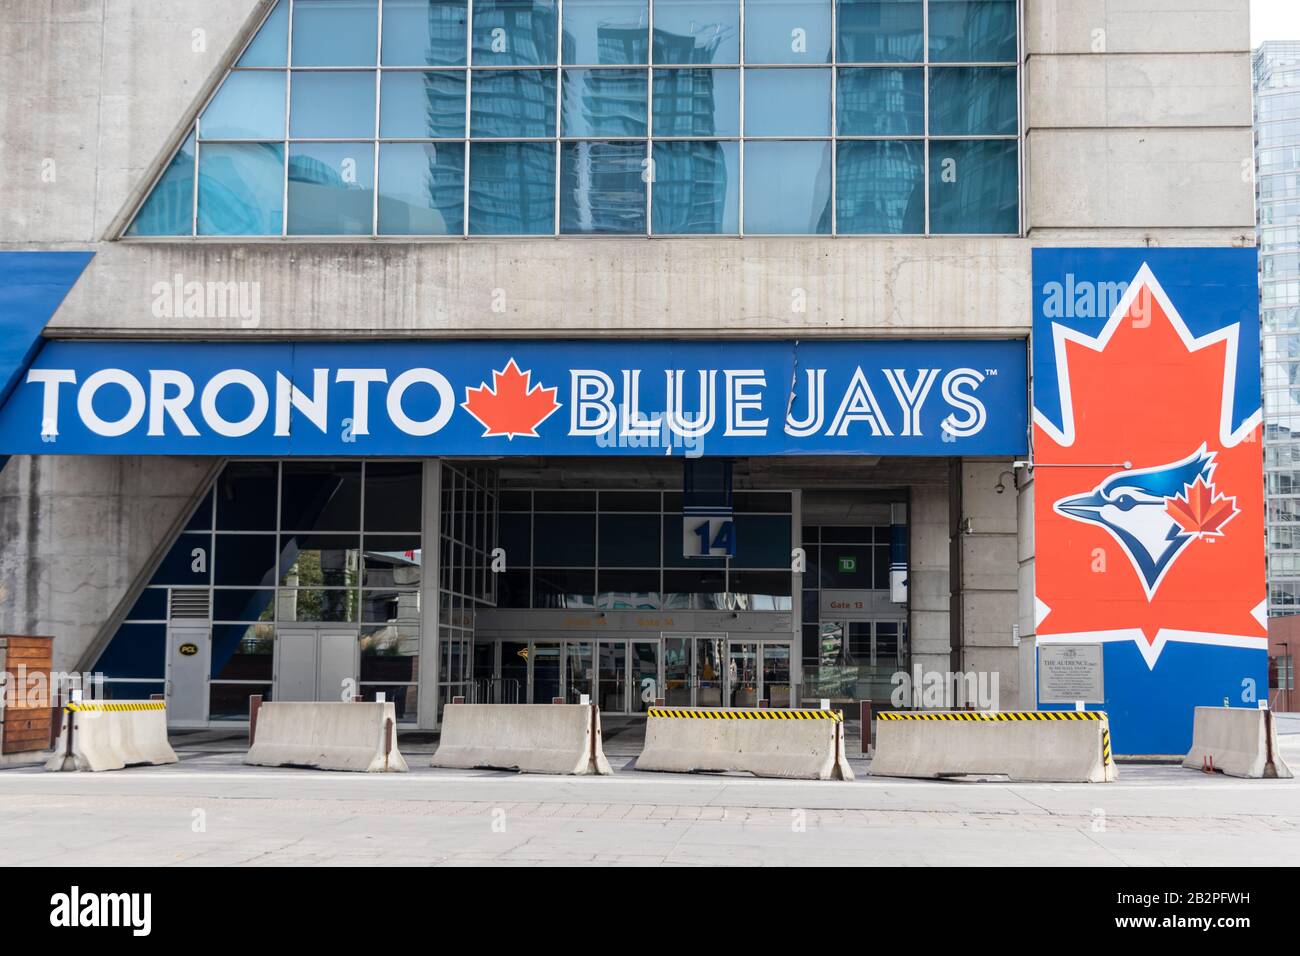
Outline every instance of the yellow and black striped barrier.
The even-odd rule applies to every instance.
[[[63,709],[65,713],[88,712],[101,712],[105,711],[116,712],[139,711],[166,710],[166,705],[164,701],[138,701],[136,702],[76,702],[65,705]]]
[[[730,720],[828,720],[840,722],[844,719],[841,711],[821,710],[749,709],[741,710],[703,709],[650,708],[648,712],[649,717],[664,718]]]
[[[1108,719],[1107,713],[1100,711],[1083,712],[1077,711],[1019,711],[997,712],[975,712],[960,711],[956,712],[881,712],[876,715],[879,720],[966,721],[1053,721],[1070,720],[1103,721]]]
[[[1110,736],[1107,728],[1102,728],[1102,747],[1103,765],[1110,766],[1112,762]]]

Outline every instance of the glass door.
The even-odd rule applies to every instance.
[[[645,713],[660,694],[661,683],[659,674],[660,646],[659,641],[631,641],[631,713]]]
[[[597,643],[597,702],[602,712],[619,714],[628,712],[627,695],[627,645],[623,642],[602,642]]]
[[[693,670],[692,665],[693,639],[689,637],[665,637],[663,644],[663,696],[667,707],[689,707],[693,705]]]
[[[565,642],[564,667],[565,697],[566,702],[572,704],[580,704],[582,695],[587,695],[589,700],[593,700],[593,646],[591,642]]]
[[[727,675],[728,688],[728,706],[735,708],[756,708],[759,694],[758,644],[733,642],[729,644]]]
[[[791,674],[790,670],[791,652],[789,644],[776,644],[764,643],[762,647],[762,666],[763,694],[771,708],[789,708],[791,704]]]
[[[695,642],[695,707],[723,707],[724,694],[725,666],[723,661],[725,640],[723,635],[697,636]]]
[[[559,642],[533,643],[530,658],[532,703],[541,704],[548,704],[561,695],[561,646]]]

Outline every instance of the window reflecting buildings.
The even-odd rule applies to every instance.
[[[1261,277],[1261,333],[1265,431],[1265,467],[1269,577],[1269,612],[1272,616],[1300,613],[1300,42],[1266,42],[1255,52],[1254,61],[1258,237]]]
[[[1017,3],[1013,0],[441,0],[279,0],[135,215],[127,236],[213,236],[828,235],[1020,234],[1020,130]]]

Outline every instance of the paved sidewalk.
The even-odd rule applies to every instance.
[[[854,759],[855,783],[761,780],[742,775],[679,775],[636,772],[629,767],[636,750],[615,734],[608,747],[616,775],[603,778],[542,777],[499,772],[434,770],[426,766],[432,742],[402,741],[413,771],[404,775],[370,775],[243,767],[240,742],[215,735],[178,738],[179,765],[100,774],[50,774],[31,767],[0,768],[0,865],[213,865],[420,864],[869,865],[1232,865],[1285,864],[1300,859],[1300,781],[1248,781],[1202,774],[1167,764],[1121,765],[1121,781],[1106,786],[879,780],[866,775],[867,763]],[[1293,767],[1300,767],[1300,720],[1287,721],[1280,748]]]

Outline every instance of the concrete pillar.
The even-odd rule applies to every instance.
[[[911,656],[913,671],[946,673],[950,668],[951,647],[949,561],[950,537],[949,493],[946,482],[913,485],[910,504],[909,587]]]
[[[1011,459],[963,459],[960,463],[960,521],[955,542],[960,564],[959,577],[953,599],[960,621],[960,670],[979,674],[979,686],[991,688],[991,674],[998,674],[998,708],[1010,710],[1019,706],[1019,652],[1015,645],[1015,631],[1019,618],[1019,537],[1018,500]]]
[[[67,672],[90,666],[119,619],[130,609],[124,606],[140,578],[153,570],[210,482],[222,459],[206,458],[85,456],[12,457],[0,474],[0,633],[54,635],[53,669]]]
[[[1022,709],[1037,709],[1036,680],[1036,625],[1037,619],[1035,595],[1034,483],[1032,470],[1025,468],[1020,473],[1021,486],[1017,498],[1018,526],[1018,550],[1019,634],[1020,640],[1019,667],[1020,681],[1018,707]]]

